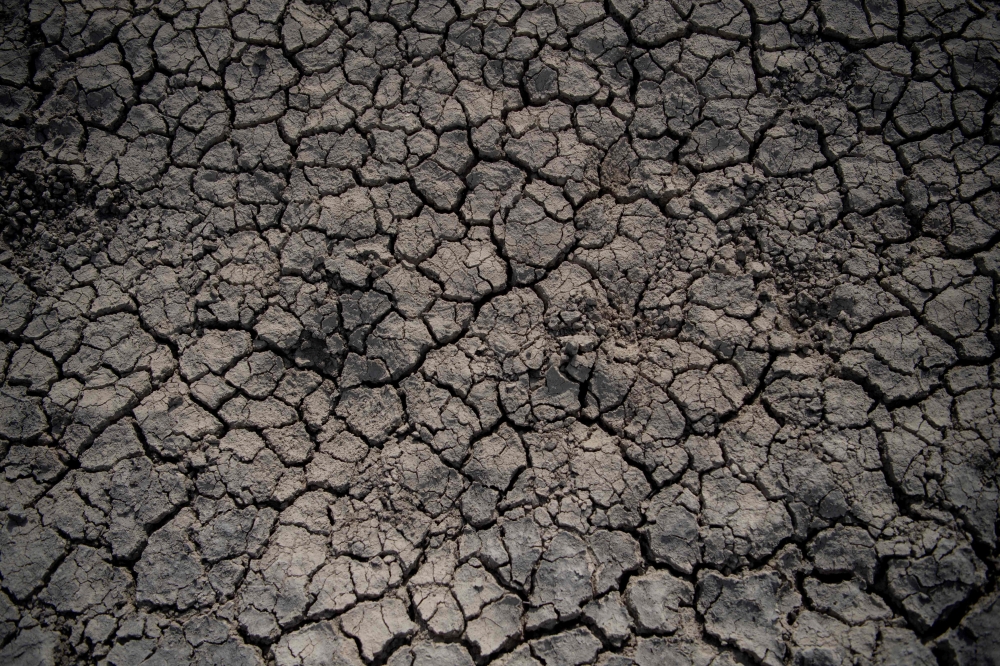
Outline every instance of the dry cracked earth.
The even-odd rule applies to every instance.
[[[957,0],[371,0],[3,0],[0,24],[0,663],[11,666],[54,664],[271,666],[988,665],[1000,663],[998,464],[1000,457],[1000,7]]]

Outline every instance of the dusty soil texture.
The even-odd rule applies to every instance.
[[[993,665],[1000,663],[997,518],[1000,432],[1000,5],[963,0],[67,0],[0,0],[0,665],[340,666]]]

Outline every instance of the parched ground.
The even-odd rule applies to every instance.
[[[1000,661],[997,529],[1000,446],[1000,7],[969,0],[21,0],[0,1],[0,665],[261,666],[997,665]]]

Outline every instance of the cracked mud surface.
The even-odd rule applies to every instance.
[[[2,0],[0,25],[0,664],[363,666],[894,665],[997,664],[1000,653],[997,466],[1000,455],[1000,18],[996,4],[942,0],[224,0]]]

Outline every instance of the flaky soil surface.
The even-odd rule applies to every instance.
[[[1000,9],[995,2],[943,0],[0,0],[0,665],[354,666],[993,665],[1000,663],[997,519],[1000,446]]]

